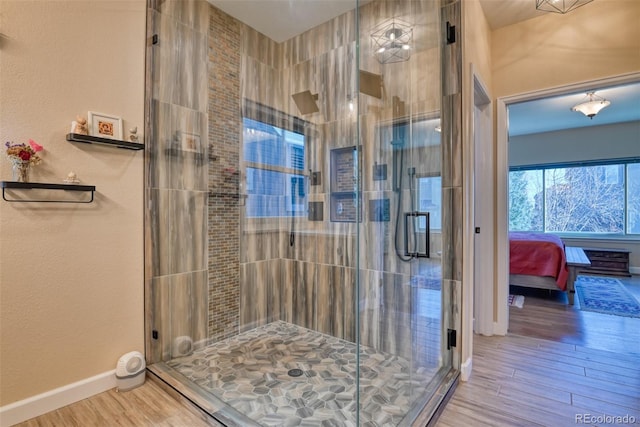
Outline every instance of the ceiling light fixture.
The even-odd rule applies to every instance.
[[[371,35],[372,43],[372,49],[378,60],[382,64],[406,61],[410,58],[411,45],[413,33],[413,29],[409,24],[399,20],[392,19],[376,27]]]
[[[594,0],[536,0],[536,9],[542,11],[552,12],[564,14],[576,9]]]
[[[610,101],[607,100],[602,97],[595,95],[595,92],[589,92],[586,97],[584,101],[576,105],[571,108],[572,111],[580,112],[591,119],[597,114],[604,108],[610,105]]]

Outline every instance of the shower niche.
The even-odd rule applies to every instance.
[[[362,198],[358,199],[359,192],[357,187],[358,181],[358,150],[356,146],[342,148],[338,148],[330,150],[330,218],[332,222],[348,222],[362,221],[362,209],[358,208]]]

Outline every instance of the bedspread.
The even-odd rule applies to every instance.
[[[568,275],[568,269],[566,263],[566,258],[564,248],[564,244],[559,237],[551,234],[515,232],[509,232],[510,248],[510,274],[517,274],[543,276],[550,276],[556,279],[556,283],[561,290],[565,291]]]

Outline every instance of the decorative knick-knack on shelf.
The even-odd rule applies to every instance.
[[[88,135],[87,119],[83,117],[79,116],[77,116],[75,121],[72,122],[71,129],[71,133],[86,135]]]
[[[130,129],[129,130],[130,134],[129,138],[131,142],[137,143],[139,138],[137,134],[138,128],[137,130],[137,126]]]
[[[7,157],[12,164],[12,180],[18,182],[29,182],[29,178],[30,166],[39,164],[41,162],[41,158],[37,153],[44,148],[31,139],[29,141],[29,145],[23,143],[17,144],[10,142],[5,142]]]
[[[67,176],[63,181],[68,184],[77,184],[80,182],[77,176],[74,172],[69,172]]]

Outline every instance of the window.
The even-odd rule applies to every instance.
[[[640,163],[619,163],[615,164],[597,164],[582,166],[552,167],[509,171],[509,231],[539,231],[559,233],[610,234],[622,235],[640,234]]]
[[[306,198],[304,170],[305,158],[305,138],[302,133],[287,130],[271,124],[245,117],[243,121],[243,135],[244,159],[246,163],[246,180],[247,188],[246,213],[247,217],[284,217],[305,215]],[[267,121],[276,121],[275,115],[266,115]]]
[[[441,197],[442,193],[441,176],[434,176],[430,177],[424,177],[418,178],[418,192],[419,212],[429,212],[430,228],[432,230],[441,230],[442,226],[441,210]],[[426,227],[426,219],[423,217],[419,219],[419,230],[424,231]]]

